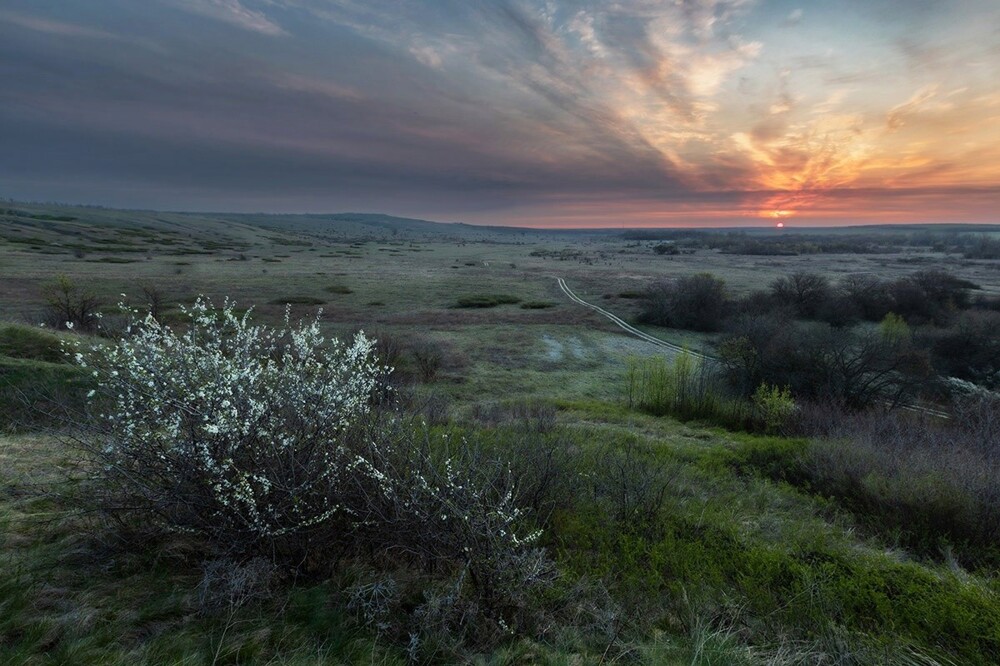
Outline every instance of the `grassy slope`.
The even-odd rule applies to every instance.
[[[621,531],[579,512],[559,516],[549,543],[570,575],[606,580],[614,596],[633,600],[658,630],[636,634],[626,626],[612,654],[627,653],[642,663],[767,663],[786,652],[806,660],[849,655],[862,663],[904,663],[899,657],[908,654],[965,664],[992,664],[1000,657],[1000,591],[995,581],[916,562],[876,541],[859,539],[850,520],[824,502],[761,478],[736,475],[720,461],[719,453],[761,443],[694,426],[631,414],[608,402],[562,403],[560,417],[582,446],[640,444],[668,463],[673,477],[665,510],[665,530],[653,539]],[[289,597],[227,615],[207,617],[196,614],[198,573],[185,543],[166,544],[159,555],[121,553],[103,542],[105,537],[58,499],[34,496],[33,490],[57,479],[65,454],[56,440],[38,435],[0,438],[0,589],[0,663],[210,663],[217,652],[225,663],[275,659],[281,663],[397,663],[403,655],[357,627],[338,607],[342,602],[335,582],[295,588]],[[542,644],[523,642],[480,657],[483,663],[566,663],[573,657],[592,663],[605,648],[571,632]]]

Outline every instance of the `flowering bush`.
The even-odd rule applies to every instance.
[[[476,447],[463,439],[452,453],[436,462],[426,441],[420,446],[410,439],[405,446],[373,447],[370,452],[370,476],[381,480],[383,493],[365,492],[372,515],[378,516],[364,538],[380,550],[409,552],[422,561],[432,563],[453,562],[460,581],[467,579],[477,607],[473,617],[482,614],[509,619],[525,605],[525,597],[551,581],[554,571],[543,549],[536,546],[542,531],[524,529],[525,511],[517,505],[515,477],[510,466],[489,457]],[[438,448],[447,448],[448,435],[443,435]],[[355,479],[365,482],[367,476],[359,475]]]
[[[301,535],[339,519],[350,519],[350,509],[338,503],[338,487],[356,467],[346,445],[348,432],[366,412],[378,369],[372,359],[373,342],[359,332],[350,344],[324,339],[316,320],[302,325],[277,329],[251,324],[248,313],[240,317],[228,301],[220,311],[200,298],[186,313],[191,323],[183,334],[130,310],[126,334],[114,344],[74,351],[75,362],[91,371],[98,385],[92,392],[98,418],[97,435],[89,449],[97,458],[102,494],[110,507],[140,511],[170,529],[197,533],[234,548],[273,547],[285,537]]]
[[[277,329],[252,324],[247,314],[238,316],[228,300],[220,311],[201,298],[186,312],[190,321],[183,334],[126,308],[126,334],[112,344],[70,350],[77,363],[92,373],[97,387],[91,393],[96,428],[82,442],[95,474],[90,487],[106,511],[120,519],[130,515],[151,527],[193,534],[239,561],[262,555],[287,564],[327,567],[339,556],[384,556],[398,567],[402,553],[411,564],[434,572],[449,571],[461,581],[462,607],[454,627],[490,616],[492,627],[507,627],[528,603],[526,593],[551,580],[553,570],[543,550],[534,545],[540,532],[523,529],[524,513],[516,505],[513,478],[507,465],[480,457],[465,441],[452,453],[448,435],[416,437],[417,430],[397,415],[373,412],[373,391],[386,370],[374,361],[374,342],[359,332],[349,344],[324,338],[316,321]]]

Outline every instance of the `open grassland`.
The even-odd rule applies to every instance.
[[[43,314],[42,286],[60,274],[85,287],[109,306],[125,297],[138,304],[143,286],[157,288],[169,308],[205,295],[219,301],[227,297],[271,320],[280,316],[289,301],[297,314],[324,309],[324,320],[334,327],[381,327],[389,330],[443,332],[466,339],[466,348],[479,344],[472,332],[479,326],[499,326],[521,331],[556,325],[616,331],[608,321],[569,302],[556,286],[556,277],[564,277],[579,296],[630,319],[640,309],[635,296],[655,280],[706,272],[719,275],[736,295],[765,286],[777,277],[803,270],[832,277],[865,272],[890,280],[920,269],[945,269],[980,286],[982,295],[1000,295],[1000,272],[997,261],[966,259],[925,247],[906,247],[888,254],[832,254],[789,256],[747,256],[700,248],[688,254],[662,256],[653,251],[657,241],[633,241],[613,232],[586,233],[488,229],[414,221],[365,220],[296,216],[215,216],[109,211],[100,208],[20,208],[19,215],[0,215],[0,308],[2,319],[38,324]],[[483,308],[457,307],[465,299],[511,296],[520,301]],[[657,333],[694,347],[702,343],[703,335],[662,330]],[[521,307],[541,303],[552,307]]]
[[[661,355],[659,348],[622,334],[610,321],[564,297],[555,280],[564,277],[580,297],[631,320],[641,309],[635,294],[657,279],[712,271],[740,294],[800,269],[836,276],[870,272],[889,280],[923,268],[944,268],[993,295],[1000,294],[998,262],[966,258],[928,246],[907,246],[882,254],[747,256],[700,248],[689,254],[658,255],[655,241],[636,241],[611,233],[562,233],[479,229],[369,216],[213,216],[16,205],[0,218],[0,430],[0,523],[0,663],[21,664],[397,664],[414,660],[408,645],[362,617],[348,594],[367,562],[288,582],[260,599],[219,609],[206,603],[207,563],[198,541],[180,536],[136,550],[107,522],[80,510],[76,495],[80,471],[67,443],[75,434],[48,428],[89,389],[89,376],[63,361],[59,340],[76,334],[40,332],[46,311],[43,289],[59,275],[98,297],[106,313],[121,299],[145,308],[149,291],[156,291],[161,322],[182,324],[181,310],[201,294],[253,308],[259,320],[278,323],[288,303],[294,317],[311,317],[321,306],[326,330],[342,335],[361,328],[381,339],[432,429],[511,453],[514,467],[537,468],[558,459],[568,472],[544,514],[542,542],[562,571],[551,595],[559,601],[543,631],[492,646],[424,646],[416,662],[496,664],[1000,664],[1000,595],[996,551],[980,545],[973,557],[908,525],[906,512],[873,514],[872,503],[852,502],[907,483],[873,472],[860,479],[825,478],[809,465],[836,458],[836,443],[747,435],[640,413],[626,408],[628,357]],[[708,349],[712,335],[644,326],[678,345]],[[851,495],[854,480],[867,494]]]

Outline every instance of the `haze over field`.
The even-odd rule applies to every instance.
[[[1000,4],[992,0],[825,0],[523,1],[213,0],[96,0],[85,2],[6,0],[0,10],[0,194],[14,198],[166,209],[297,212],[354,210],[492,224],[572,227],[789,224],[804,225],[897,222],[997,222],[1000,184]]]

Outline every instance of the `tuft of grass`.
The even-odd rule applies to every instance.
[[[86,259],[85,261],[89,263],[97,263],[120,264],[126,264],[137,263],[139,260],[117,257],[103,257],[95,259]]]
[[[541,301],[529,301],[521,303],[520,307],[523,309],[545,309],[555,307],[556,303]]]
[[[750,430],[753,425],[753,406],[744,400],[726,395],[716,375],[704,362],[688,353],[682,352],[672,362],[660,356],[648,358],[629,358],[626,376],[626,397],[628,406],[655,416],[671,415],[683,421],[696,420],[713,423],[735,430]]]
[[[330,293],[337,294],[342,294],[344,295],[353,293],[352,289],[344,285],[329,285],[325,290]]]
[[[269,302],[274,305],[284,305],[288,304],[295,305],[309,305],[316,306],[326,304],[325,300],[319,298],[308,296],[291,296],[282,298],[275,299]]]
[[[461,308],[490,308],[510,304],[516,304],[521,302],[520,298],[515,296],[503,294],[480,294],[459,298],[454,307]]]

